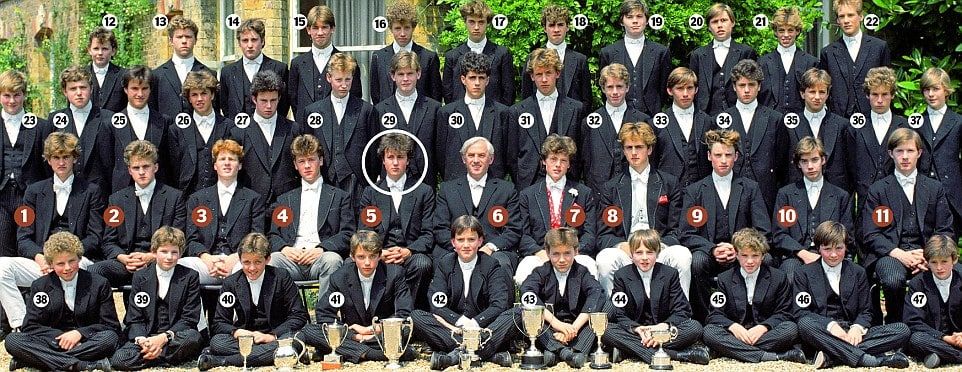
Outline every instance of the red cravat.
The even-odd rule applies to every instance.
[[[550,220],[550,225],[551,229],[560,228],[562,219],[561,217],[560,208],[555,209],[552,198],[550,187],[547,190],[548,197],[548,201]]]

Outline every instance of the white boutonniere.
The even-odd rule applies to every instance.
[[[568,190],[568,193],[572,195],[573,197],[577,197],[579,193],[577,192],[579,191],[574,188],[572,188]]]

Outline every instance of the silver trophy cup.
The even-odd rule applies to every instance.
[[[471,326],[464,326],[460,328],[461,337],[461,346],[465,352],[461,355],[468,358],[461,358],[461,368],[465,370],[471,369],[472,363],[476,363],[481,359],[476,355],[476,351],[483,347],[492,334],[491,329]],[[457,331],[451,330],[451,338],[458,342],[456,335]]]
[[[536,344],[536,338],[541,334],[544,323],[543,312],[545,311],[545,307],[541,305],[527,305],[515,304],[519,308],[522,325],[515,324],[518,329],[529,338],[531,344],[529,349],[522,355],[520,368],[525,370],[542,369],[545,365],[544,354],[537,349]]]
[[[670,326],[666,329],[649,330],[648,331],[652,339],[658,344],[659,348],[657,352],[652,357],[650,369],[655,370],[672,370],[673,368],[670,357],[663,349],[663,344],[674,340],[678,335],[678,330],[675,326]]]
[[[323,361],[334,366],[340,366],[341,362],[341,357],[336,354],[336,350],[342,343],[347,336],[347,330],[348,328],[346,324],[340,324],[335,321],[334,323],[325,323],[321,325],[323,334],[328,342],[328,344],[331,348],[331,354],[325,355]]]
[[[410,343],[413,327],[413,323],[410,317],[405,319],[399,318],[390,318],[379,320],[375,317],[372,323],[376,329],[380,328],[381,337],[375,337],[389,361],[385,368],[392,369],[397,369],[401,367],[398,361]],[[407,341],[403,336],[405,326],[408,332]]]
[[[608,326],[608,314],[605,312],[594,312],[589,314],[589,324],[597,339],[598,345],[597,350],[592,355],[591,362],[589,366],[593,369],[610,369],[611,365],[609,361],[609,355],[602,350],[602,337]]]

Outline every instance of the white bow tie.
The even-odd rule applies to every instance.
[[[403,96],[401,97],[397,100],[401,103],[413,102],[417,99],[413,95],[405,97]]]
[[[106,68],[95,68],[94,70],[95,74],[100,75],[104,75],[107,73],[108,69]]]
[[[476,106],[483,106],[484,102],[482,99],[471,99],[467,101],[468,106],[469,105]]]
[[[544,102],[549,102],[554,101],[558,98],[557,97],[556,95],[547,95],[549,96],[544,96],[540,98],[539,97],[539,101]]]
[[[64,191],[69,194],[70,193],[72,189],[72,185],[64,184],[56,184],[56,182],[53,186],[53,191],[54,189],[55,193],[59,193],[62,191]]]
[[[713,49],[722,48],[729,48],[729,45],[724,44],[726,43],[718,42],[714,42],[713,45]]]
[[[643,39],[636,39],[626,38],[625,41],[626,44],[631,45],[642,45],[643,43]]]
[[[914,185],[916,180],[915,181],[915,177],[908,176],[896,175],[897,181],[898,181],[900,185],[904,186],[909,185]]]
[[[928,109],[927,112],[929,115],[930,116],[939,116],[943,115],[941,111]]]
[[[251,61],[246,61],[245,64],[250,65],[260,65],[261,63],[256,60],[249,60]]]
[[[310,191],[314,192],[318,190],[318,185],[316,184],[312,184],[314,185],[308,185],[303,187],[303,191]]]
[[[135,189],[135,196],[139,197],[148,196],[151,194],[152,190],[144,189]]]
[[[158,276],[161,277],[168,278],[172,277],[173,270],[168,271],[164,271],[162,270],[158,272]]]
[[[557,182],[547,181],[547,187],[552,190],[559,191],[563,188],[563,184],[561,182]]]
[[[388,186],[392,191],[396,191],[403,190],[404,185],[399,182],[388,182]]]
[[[485,184],[486,183],[469,181],[469,185],[471,189],[483,189],[485,186]]]
[[[641,175],[632,175],[631,177],[631,181],[634,182],[640,182],[643,184],[647,184],[648,182],[648,180],[644,177]]]
[[[219,194],[222,196],[232,196],[233,192],[234,191],[228,190],[222,190]]]

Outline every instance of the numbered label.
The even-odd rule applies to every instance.
[[[381,123],[384,128],[391,129],[397,126],[398,120],[397,116],[393,113],[388,112],[383,114],[381,118]]]
[[[573,17],[572,23],[573,27],[578,30],[583,30],[588,27],[589,23],[589,18],[584,14],[578,14]]]
[[[448,119],[448,123],[451,128],[457,129],[461,128],[464,124],[464,116],[460,113],[457,112],[450,114]]]
[[[124,113],[114,113],[111,119],[112,126],[118,129],[121,129],[125,127],[129,121],[127,117]]]
[[[725,129],[729,128],[732,124],[732,116],[726,112],[722,112],[716,116],[716,125],[720,128]]]
[[[104,224],[110,227],[116,228],[123,224],[125,217],[124,211],[118,206],[112,205],[104,209],[103,215]]]
[[[525,292],[520,298],[522,304],[528,306],[532,306],[537,304],[538,300],[537,295],[533,292],[528,291],[530,292]]]
[[[919,308],[924,307],[927,303],[927,295],[923,292],[914,292],[910,297],[910,301],[914,307]]]
[[[665,20],[663,16],[659,14],[652,14],[648,21],[648,27],[654,30],[659,30],[663,28],[665,24]]]
[[[508,27],[509,20],[507,16],[503,14],[496,14],[492,19],[492,25],[495,29],[499,30],[503,30]]]
[[[924,122],[924,117],[919,113],[913,113],[908,118],[907,117],[909,126],[914,129],[918,129],[921,128]]]
[[[720,308],[724,306],[727,302],[727,298],[725,294],[721,292],[715,291],[710,297],[710,302],[712,306],[716,308]]]
[[[103,16],[101,22],[101,26],[108,30],[112,30],[119,26],[119,20],[115,15],[108,13]]]
[[[655,115],[652,120],[655,127],[660,128],[658,129],[663,129],[667,127],[669,123],[669,118],[667,114],[666,113],[662,113],[660,112]]]
[[[590,128],[595,129],[599,128],[602,124],[602,116],[598,113],[595,112],[588,115],[589,116],[585,119],[587,124]]]
[[[150,295],[146,292],[142,291],[137,293],[133,295],[133,301],[132,301],[134,305],[140,308],[146,308],[150,303]]]
[[[162,14],[156,14],[152,19],[151,24],[154,29],[161,30],[166,29],[169,23],[169,20],[166,15]]]
[[[41,292],[34,294],[32,302],[36,307],[41,308],[45,308],[49,304],[50,300],[49,295],[45,292]]]
[[[192,123],[192,118],[190,114],[184,113],[179,113],[175,118],[175,123],[179,128],[184,129],[188,128]]]
[[[705,208],[701,206],[694,206],[689,208],[686,214],[686,219],[690,226],[697,228],[704,226],[707,222],[708,218],[707,212]]]
[[[232,308],[236,302],[236,296],[231,292],[225,292],[221,293],[218,300],[220,305],[226,308]]]
[[[307,17],[304,15],[299,13],[299,14],[294,15],[292,18],[292,23],[293,27],[297,30],[302,30],[307,27]]]
[[[534,116],[530,113],[523,113],[519,115],[518,122],[518,123],[521,128],[527,129],[531,128],[534,124]]]
[[[251,121],[251,116],[246,113],[243,112],[236,114],[234,119],[234,123],[237,128],[244,129],[250,125]]]
[[[323,116],[319,113],[312,113],[307,117],[307,122],[308,126],[314,129],[316,129],[320,128],[323,124]]]
[[[602,213],[602,219],[604,224],[611,228],[615,228],[621,225],[623,221],[624,217],[624,213],[622,209],[618,206],[612,205],[604,209]]]
[[[796,113],[788,113],[783,117],[783,122],[786,127],[790,129],[794,129],[798,127],[800,123],[800,116]]]
[[[33,208],[29,206],[24,205],[17,208],[14,212],[13,217],[16,223],[20,227],[28,227],[33,225],[36,216]]]
[[[878,29],[880,25],[881,21],[880,17],[875,14],[867,14],[863,19],[863,24],[865,28],[874,31]]]
[[[26,128],[35,128],[39,121],[39,119],[35,114],[27,112],[24,116],[22,120],[22,126]]]
[[[893,211],[889,207],[885,206],[878,206],[873,210],[872,215],[872,219],[875,225],[880,228],[885,228],[891,225],[893,221]]]
[[[767,28],[769,25],[769,20],[766,14],[758,14],[753,17],[753,26],[757,29],[759,30]]]
[[[446,293],[439,291],[434,293],[431,297],[431,302],[434,307],[438,308],[442,308],[446,306],[448,301],[448,297]]]
[[[361,212],[361,222],[366,226],[370,228],[374,228],[380,224],[382,219],[382,214],[381,210],[377,207],[372,205],[364,207]]]
[[[210,225],[212,221],[213,213],[211,209],[204,205],[201,205],[194,208],[191,213],[191,219],[194,224],[199,228],[204,228]]]
[[[382,16],[378,16],[372,19],[372,27],[375,32],[381,33],[385,32],[388,28],[388,21],[386,17]]]
[[[789,205],[787,205],[780,208],[777,212],[777,221],[780,226],[787,229],[793,226],[797,223],[797,218],[798,218],[796,209]]]
[[[273,210],[272,215],[272,220],[274,224],[280,228],[285,228],[289,226],[293,223],[293,213],[292,209],[288,206],[284,205],[280,205]]]
[[[625,292],[619,292],[612,293],[612,297],[611,297],[613,305],[618,308],[622,308],[626,306],[628,302],[628,298]]]
[[[580,227],[584,224],[586,216],[584,208],[577,204],[575,204],[567,210],[565,214],[565,220],[568,225],[576,228]]]
[[[795,298],[795,302],[798,307],[802,308],[806,308],[810,306],[812,302],[812,296],[807,292],[802,291],[796,294]]]
[[[865,126],[867,122],[865,115],[861,113],[856,112],[851,115],[849,121],[850,119],[850,124],[854,129],[859,129]]]
[[[344,303],[344,295],[340,292],[334,291],[336,292],[332,292],[328,297],[329,305],[335,308],[340,308]]]
[[[487,217],[488,223],[495,228],[499,228],[504,226],[508,223],[508,219],[510,218],[508,210],[503,206],[497,205],[490,209],[489,209]]]
[[[700,14],[692,14],[688,19],[688,26],[692,29],[697,31],[705,27],[705,21],[704,17]]]
[[[236,30],[240,26],[241,20],[240,16],[236,14],[229,14],[225,19],[225,23],[228,29],[232,30]]]
[[[62,129],[66,128],[69,122],[68,116],[64,113],[62,112],[54,115],[53,120],[53,124],[56,128],[61,129]]]

